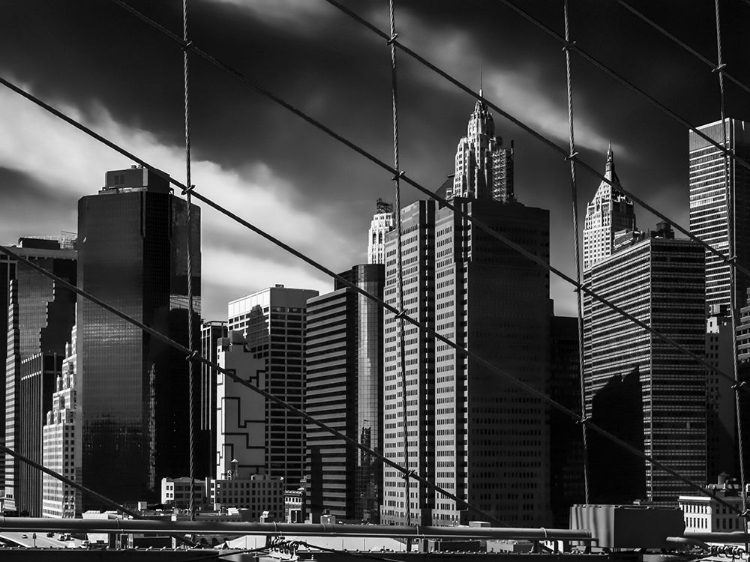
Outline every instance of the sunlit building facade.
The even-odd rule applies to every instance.
[[[720,150],[694,132],[689,131],[690,232],[727,257],[729,249],[729,227],[727,215],[731,207],[730,223],[734,232],[734,252],[737,264],[750,269],[750,241],[746,235],[750,230],[750,171],[730,157],[726,158]],[[734,119],[726,118],[724,128],[720,121],[697,127],[700,132],[727,149],[737,158],[750,162],[750,123]],[[730,305],[730,267],[720,257],[706,250],[706,305]],[[750,286],[750,278],[737,268],[736,296],[735,305],[737,310],[745,304],[746,289]],[[727,138],[722,138],[725,127]],[[727,199],[727,190],[731,199]]]
[[[73,481],[80,483],[81,448],[80,443],[80,423],[76,423],[77,413],[76,372],[76,329],[74,325],[71,335],[71,341],[66,347],[61,374],[57,377],[55,391],[52,397],[52,407],[46,414],[46,422],[43,429],[43,465]],[[81,491],[47,474],[42,474],[43,507],[41,516],[56,518],[72,518],[81,512]]]
[[[587,206],[583,234],[583,265],[584,271],[612,254],[614,247],[614,238],[616,232],[624,230],[634,231],[636,227],[636,221],[633,203],[630,199],[617,189],[620,182],[615,170],[613,151],[610,145],[608,150],[604,176],[612,184],[602,181],[593,199]]]
[[[159,499],[161,478],[189,473],[190,378],[184,354],[86,299],[78,305],[78,380],[82,429],[82,483],[119,502]],[[200,349],[200,296],[201,292],[200,209],[192,205],[190,226],[187,219],[187,203],[173,194],[166,176],[140,167],[106,172],[105,185],[97,195],[83,197],[79,202],[79,258],[78,277],[81,288],[180,344],[188,346],[188,236],[191,242],[192,286],[194,299],[193,330],[193,349]],[[196,450],[196,475],[207,474],[210,454]],[[200,370],[196,366],[194,394],[199,394]],[[84,498],[84,509],[100,507],[97,503]],[[198,419],[200,398],[196,398],[193,411]]]
[[[385,263],[385,258],[384,251],[386,234],[394,228],[395,224],[395,219],[392,205],[383,201],[382,199],[378,199],[376,205],[376,212],[372,219],[368,235],[368,264],[381,264]]]

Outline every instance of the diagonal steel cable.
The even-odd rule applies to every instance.
[[[118,309],[48,271],[32,261],[21,256],[4,246],[0,246],[1,253],[22,263],[54,281],[59,285],[94,303],[159,340],[184,354],[187,360],[199,362],[227,376],[237,383],[250,389],[292,413],[325,430],[349,444],[380,460],[385,464],[404,474],[408,470],[383,455],[351,438],[259,387],[241,378],[232,370],[223,368],[218,364],[206,359],[182,344],[178,343],[154,329],[122,312]],[[195,191],[195,197],[242,225],[305,261],[336,280],[395,313],[397,309],[348,280],[258,228]],[[464,499],[460,498],[436,485],[412,470],[411,477],[488,520],[502,524],[498,519],[471,505]],[[185,189],[184,184],[170,177],[170,182],[179,187]],[[406,320],[420,328],[419,323],[408,316],[402,315]],[[441,340],[450,344],[449,340],[441,336]],[[152,166],[147,169],[157,171]],[[469,356],[474,355],[463,350]],[[489,365],[486,361],[475,358]]]
[[[473,359],[496,374],[505,378],[517,386],[579,422],[588,424],[588,428],[598,432],[606,438],[678,479],[701,493],[706,493],[704,489],[636,448],[604,430],[525,383],[508,374],[472,352],[456,344],[430,328],[423,326],[417,321],[403,314],[403,318],[424,332],[427,336],[436,338],[465,356]],[[404,313],[380,299],[374,296],[298,251],[200,194],[194,191],[195,197],[259,235],[338,281],[377,303],[394,314]],[[189,188],[160,170],[45,103],[34,96],[25,92],[0,76],[0,82],[41,107],[47,110],[118,152],[160,175],[169,182],[185,191]],[[533,261],[575,284],[573,280],[513,242],[476,220],[471,221],[479,227]],[[672,340],[655,331],[633,316],[599,296],[585,286],[577,287],[647,330],[667,342]],[[447,497],[493,521],[497,519],[482,512],[465,501],[446,491],[417,474],[414,478]],[[372,454],[403,473],[403,468],[388,459],[348,438],[344,437],[347,442]],[[442,198],[430,193],[431,196],[462,216],[472,218]],[[328,431],[336,431],[311,418],[312,422]],[[308,415],[285,404],[282,406],[304,416]],[[413,184],[427,193],[426,189],[409,180]],[[106,308],[108,306],[97,299],[98,303]],[[8,252],[7,248],[0,247],[0,251]],[[213,363],[206,362],[209,366],[217,368]],[[136,323],[144,329],[148,329],[140,323]],[[381,163],[387,169],[389,165]],[[73,292],[80,291],[74,287]],[[680,347],[676,342],[672,345]],[[244,380],[240,384],[247,385]]]
[[[394,44],[402,51],[472,97],[485,103],[503,117],[536,139],[562,155],[566,160],[571,157],[568,151],[492,102],[475,92],[470,88],[417,53],[396,40]],[[750,276],[750,270],[726,258],[723,253],[697,237],[674,220],[665,215],[625,188],[620,183],[615,185],[597,170],[575,155],[575,160],[579,166],[599,180],[604,182],[619,190],[650,213],[673,226],[677,230],[692,240],[698,243],[729,266],[736,268]],[[388,39],[387,35],[375,26],[354,12],[334,0],[325,0],[380,37]],[[500,0],[534,23],[538,25],[565,45],[565,39],[522,10],[505,0]],[[692,127],[693,131],[723,153],[728,151],[699,130]],[[572,45],[572,50],[581,54],[581,50]],[[729,157],[744,163],[729,152]],[[750,164],[743,164],[750,169]],[[118,3],[122,0],[111,0]],[[691,126],[685,122],[686,126]]]
[[[404,315],[405,319],[429,336],[437,339],[465,356],[473,359],[490,370],[560,411],[582,423],[614,443],[678,479],[700,493],[706,493],[704,489],[665,465],[556,402],[534,388],[510,375],[472,352],[461,347],[430,328],[422,326],[414,319]],[[468,220],[495,238],[589,294],[595,299],[616,311],[658,337],[690,355],[695,356],[675,342],[644,324],[620,308],[604,299],[585,287],[577,285],[575,281],[558,270],[503,236],[401,173],[401,177],[408,183]],[[394,314],[403,314],[384,301],[370,294],[294,249],[193,190],[195,197],[328,275],[379,304]],[[4,79],[0,78],[1,83],[112,148],[162,176],[186,192],[188,187],[125,150]],[[363,446],[319,422],[302,411],[284,403],[268,394],[269,399],[281,402],[282,406],[341,438],[350,444],[368,452],[399,471],[403,469],[385,457]],[[269,94],[319,128],[330,131],[331,135],[385,169],[397,174],[394,169],[292,106]],[[442,489],[421,476],[414,474],[414,478],[445,496],[493,521],[497,519],[470,505],[466,501]],[[221,368],[198,355],[194,358],[222,372]],[[237,381],[266,396],[265,392],[244,381]],[[172,341],[154,332],[153,335],[167,341]],[[720,375],[726,375],[708,365]],[[185,45],[186,48],[195,49],[192,45]],[[141,324],[142,329],[153,331]],[[182,346],[174,341],[170,345]],[[111,0],[119,4],[121,0]],[[100,306],[108,306],[100,302]],[[250,81],[239,75],[244,80]]]
[[[288,110],[393,175],[397,175],[405,182],[424,194],[452,210],[491,236],[507,245],[574,286],[578,290],[586,292],[606,306],[616,311],[653,335],[672,346],[726,380],[734,381],[733,377],[723,372],[716,366],[654,329],[574,280],[562,272],[490,228],[412,179],[402,171],[397,170],[330,128],[256,83],[237,71],[196,47],[193,43],[184,44],[181,38],[120,0],[110,0],[195,53],[214,66],[226,72],[235,78]],[[728,264],[750,274],[750,270],[744,269],[702,240],[628,191],[620,184],[614,185],[611,181],[575,156],[578,165],[591,172],[598,178],[620,191],[661,219],[667,222]],[[491,107],[535,137],[562,153],[567,160],[571,157],[567,151],[462,84],[398,43],[397,39],[392,42],[419,60],[474,97]],[[378,34],[382,34],[379,30],[352,12],[355,18],[376,30]],[[324,0],[335,5],[339,4],[333,0]],[[388,35],[383,34],[384,39],[391,40]],[[750,389],[743,387],[743,391],[750,392]],[[347,9],[342,7],[348,13],[352,13]]]
[[[676,44],[708,66],[714,71],[721,72],[725,78],[729,80],[746,92],[750,94],[750,88],[738,79],[728,73],[721,61],[716,64],[662,27],[633,7],[624,0],[613,0],[650,26],[658,31]]]

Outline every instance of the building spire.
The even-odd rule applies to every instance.
[[[619,180],[616,174],[612,146],[610,140],[608,147],[606,164],[605,171],[605,177],[610,181],[614,183],[619,183]]]

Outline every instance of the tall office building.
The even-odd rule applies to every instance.
[[[490,199],[503,202],[514,201],[513,144],[508,148],[503,147],[503,139],[496,135],[493,117],[487,105],[478,100],[467,125],[467,135],[459,141],[455,158],[455,172],[452,185],[446,193],[447,198]]]
[[[48,468],[80,484],[80,466],[82,450],[80,444],[80,423],[75,423],[78,417],[76,386],[76,329],[74,325],[71,335],[71,342],[66,345],[61,374],[56,379],[51,408],[47,413],[43,432],[43,465]],[[45,473],[42,477],[42,487],[43,501],[42,516],[56,518],[74,518],[81,510],[81,491]]]
[[[383,313],[379,304],[336,281],[334,291],[308,300],[305,355],[306,367],[305,412],[382,455],[382,413],[381,409],[383,345],[382,340]],[[308,423],[306,471],[309,486],[307,498],[308,507],[315,515],[327,510],[338,519],[378,522],[382,487],[382,463],[371,455],[352,447],[316,425]],[[384,266],[379,264],[356,265],[340,275],[377,298],[383,298]]]
[[[385,263],[384,251],[386,234],[394,228],[395,220],[393,210],[393,205],[385,202],[381,199],[378,199],[376,205],[376,212],[372,219],[369,231],[368,246],[368,264],[381,264]]]
[[[587,206],[583,235],[583,270],[588,269],[600,261],[612,254],[614,247],[614,236],[617,231],[624,230],[635,230],[636,224],[633,202],[615,187],[606,182],[602,181],[593,199]],[[608,151],[604,177],[616,186],[621,182],[616,173],[612,148],[610,144]]]
[[[393,460],[405,467],[404,434],[408,441],[409,468],[508,525],[531,526],[550,523],[549,422],[547,407],[474,359],[470,359],[406,324],[404,343],[405,365],[401,366],[401,344],[395,315],[385,314],[384,451]],[[404,310],[413,318],[542,392],[547,392],[551,306],[548,272],[480,229],[462,215],[431,201],[420,201],[402,210],[402,238],[391,232],[386,241],[386,301],[398,306],[397,242],[402,248]],[[461,140],[456,158],[456,173],[445,195],[456,207],[544,260],[549,261],[549,212],[528,207],[514,201],[511,150],[501,148],[489,110],[480,101],[470,119],[467,138]],[[453,525],[479,516],[412,480],[408,496],[401,474],[385,467],[382,523],[405,523],[408,508],[412,523]],[[498,172],[497,158],[505,158],[504,176]],[[402,384],[402,367],[406,378],[406,389]]]
[[[686,355],[586,294],[584,301],[585,410],[588,418],[670,468],[699,484],[706,482],[706,369]],[[656,231],[648,233],[585,271],[584,282],[596,293],[699,356],[705,354],[705,257],[703,248],[694,241],[675,239],[669,225],[661,223]],[[645,464],[630,453],[613,446],[589,431],[590,501],[597,503],[629,502],[638,499],[676,506],[677,497],[685,491],[685,484],[665,472]]]
[[[199,435],[209,443],[207,450],[210,455],[210,472],[206,475],[216,479],[216,456],[217,431],[216,422],[217,400],[216,392],[218,372],[210,366],[202,363],[200,367],[201,371],[200,412]],[[227,321],[204,321],[201,326],[201,357],[218,364],[218,343],[220,339],[228,337]]]
[[[735,235],[734,251],[738,265],[750,268],[750,242],[746,234],[750,229],[750,172],[731,158],[727,160],[718,148],[691,131],[689,137],[690,232],[727,256],[729,247],[729,232],[727,222],[728,203],[727,188],[730,192],[732,215],[730,219]],[[726,138],[722,138],[722,121],[700,126],[698,130],[733,153],[738,158],[750,162],[750,123],[729,118],[725,120]],[[729,266],[724,264],[719,257],[707,251],[706,256],[706,305],[730,305],[730,275]],[[745,301],[745,292],[750,284],[749,277],[737,269],[736,295],[735,304],[738,311]]]
[[[189,417],[190,413],[188,363],[181,353],[88,300],[82,298],[77,311],[77,336],[78,386],[82,418],[82,483],[118,502],[159,499],[161,479],[189,473]],[[187,249],[189,235],[192,251],[192,285],[194,297],[193,349],[200,349],[200,208],[193,206],[190,226],[187,221],[187,203],[172,194],[167,177],[140,167],[106,172],[105,185],[97,195],[83,197],[79,202],[79,249],[78,280],[81,288],[182,345],[188,346]],[[196,450],[196,477],[207,475],[209,454]],[[84,497],[84,510],[100,506]],[[195,395],[199,393],[200,370],[196,368]],[[199,415],[199,397],[194,402],[196,420]]]
[[[305,372],[304,367],[304,336],[307,300],[318,295],[315,290],[286,288],[282,285],[278,285],[230,302],[228,306],[228,330],[243,332],[247,341],[247,349],[265,362],[265,389],[276,397],[298,408],[303,410]],[[304,438],[304,420],[276,404],[265,400],[265,412],[266,474],[276,477],[283,477],[289,486],[297,487],[304,474],[305,443]]]
[[[8,259],[5,263],[7,285],[3,289],[6,296],[7,342],[5,389],[5,445],[37,462],[42,461],[42,425],[54,388],[55,373],[59,371],[64,351],[75,317],[75,294],[25,264]],[[41,473],[6,454],[5,459],[5,509],[34,516],[41,516]],[[66,244],[61,247],[61,241],[23,237],[12,251],[72,284],[76,284],[76,251]]]

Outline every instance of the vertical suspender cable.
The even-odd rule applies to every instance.
[[[188,308],[188,348],[192,355],[194,351],[193,342],[193,318],[194,314],[193,305],[192,274],[192,222],[191,211],[192,199],[190,191],[192,187],[191,178],[191,151],[189,121],[188,48],[183,48],[184,103],[184,124],[185,142],[187,198],[187,276]],[[195,521],[195,508],[194,504],[195,490],[195,431],[194,376],[194,361],[188,360],[189,407],[189,457],[190,489],[189,508],[191,521]],[[186,47],[188,43],[187,16],[187,0],[183,0],[183,39]]]
[[[739,390],[740,385],[738,367],[736,331],[737,325],[737,305],[736,300],[737,274],[731,263],[735,261],[736,242],[735,237],[736,223],[735,218],[734,181],[730,181],[731,170],[727,151],[723,151],[723,160],[726,204],[727,251],[730,262],[728,267],[729,277],[729,295],[732,337],[732,353],[735,382],[735,401],[737,432],[737,441],[740,475],[743,515],[747,510],[747,493],[745,487],[744,452],[742,428],[741,401]],[[720,95],[720,110],[722,137],[722,144],[726,150],[733,150],[728,138],[727,123],[725,112],[725,97],[723,73],[721,30],[719,0],[715,0],[715,17],[717,48],[717,65],[715,69],[718,75]],[[743,530],[747,531],[747,519],[744,519]]]
[[[564,0],[565,46],[563,50],[565,54],[569,132],[570,157],[569,155],[571,181],[574,258],[576,269],[576,281],[580,287],[581,281],[581,268],[579,244],[578,203],[575,158],[574,122],[573,115],[572,78],[569,45],[571,45],[569,27],[568,0]],[[581,291],[576,289],[577,301],[577,312],[579,363],[579,372],[581,411],[581,417],[585,419],[584,357],[583,334],[582,299]],[[584,488],[585,503],[589,504],[589,483],[588,464],[587,431],[586,424],[582,422],[583,462]]]
[[[394,42],[396,37],[394,0],[389,0],[390,30],[391,38],[389,42],[391,57],[391,74],[392,96],[394,169],[398,172],[394,177],[395,189],[395,217],[397,236],[397,258],[398,311],[404,313],[402,243],[401,200],[398,132],[398,105],[397,86],[396,53]],[[397,317],[400,370],[401,374],[403,430],[403,443],[405,491],[406,525],[411,525],[411,520],[409,448],[409,432],[407,398],[407,380],[405,354],[404,317]]]

